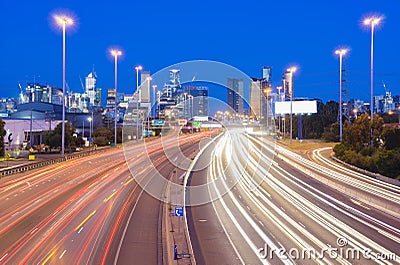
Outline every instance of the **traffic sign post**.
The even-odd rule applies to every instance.
[[[183,216],[184,212],[183,207],[175,207],[174,215],[177,217],[181,217]],[[178,220],[178,233],[180,233],[180,218]]]
[[[183,207],[175,207],[174,215],[177,217],[182,217],[183,215]]]

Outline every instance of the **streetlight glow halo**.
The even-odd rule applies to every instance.
[[[375,29],[380,27],[383,25],[385,18],[385,16],[381,14],[377,13],[370,13],[365,15],[361,18],[360,23],[365,30],[369,30],[371,27],[373,25]]]
[[[71,11],[66,9],[58,9],[53,11],[49,14],[48,19],[51,29],[58,33],[61,33],[61,30],[64,24],[68,29],[67,34],[70,34],[76,31],[79,25],[79,20],[77,16]]]

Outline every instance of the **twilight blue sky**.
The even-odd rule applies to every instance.
[[[379,13],[385,16],[384,22],[377,30],[375,36],[375,94],[384,94],[382,79],[394,96],[400,94],[400,51],[400,0],[373,1],[369,0],[359,1],[344,0],[328,1],[317,0],[309,1],[269,1],[265,0],[227,1],[206,0],[200,1],[181,0],[171,1],[122,1],[118,0],[110,1],[45,0],[41,1],[12,1],[0,0],[0,12],[2,19],[0,34],[2,38],[0,45],[0,96],[18,96],[17,80],[23,85],[27,81],[32,82],[35,74],[37,81],[61,87],[61,30],[54,27],[51,17],[53,11],[65,9],[75,13],[77,22],[73,28],[67,30],[67,82],[73,91],[82,92],[79,75],[83,78],[91,71],[93,63],[98,76],[98,86],[105,90],[113,86],[113,62],[107,52],[110,47],[117,45],[123,49],[124,55],[119,62],[119,90],[131,94],[136,84],[134,66],[138,64],[154,73],[170,65],[189,60],[214,60],[234,66],[250,76],[260,77],[262,65],[273,66],[273,87],[280,85],[282,72],[292,64],[298,65],[299,69],[295,76],[295,96],[317,97],[325,100],[338,99],[338,83],[339,61],[334,54],[335,49],[343,45],[352,48],[346,59],[347,77],[349,97],[369,100],[369,67],[370,31],[362,25],[362,19],[366,14]]]

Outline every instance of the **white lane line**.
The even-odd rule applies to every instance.
[[[78,231],[77,233],[80,234],[80,233],[83,229],[83,225]]]
[[[261,221],[257,221],[263,226],[264,228],[264,225]]]
[[[286,210],[282,207],[280,207],[282,211],[286,212]]]
[[[38,228],[34,228],[36,229],[32,230],[31,234],[30,232],[31,236],[35,231],[37,231]]]
[[[62,259],[64,255],[66,252],[66,251],[65,249],[59,257],[59,259]]]
[[[0,258],[0,263],[7,255],[8,257],[8,253],[7,253]]]
[[[297,223],[302,226],[304,228],[306,228],[305,225],[300,222]]]
[[[398,238],[391,234],[385,231],[381,230],[377,230],[379,233],[398,243],[400,243],[400,240]]]

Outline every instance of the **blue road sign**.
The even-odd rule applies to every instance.
[[[183,207],[175,207],[174,215],[177,217],[182,217],[183,215]]]

